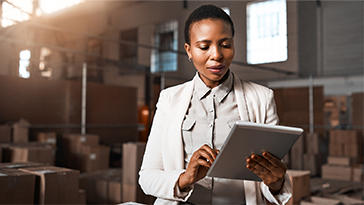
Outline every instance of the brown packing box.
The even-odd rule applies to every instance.
[[[308,153],[304,154],[304,170],[310,170],[311,172],[311,176],[316,176],[321,174],[321,165],[325,163],[325,160],[326,158],[324,154],[311,154]]]
[[[56,145],[57,141],[57,136],[55,132],[39,132],[41,133],[37,133],[37,141],[39,142],[48,143],[46,144]]]
[[[119,177],[119,179],[122,175],[122,170],[113,168],[114,169],[100,170],[92,172],[85,172],[80,174],[80,188],[85,190],[86,194],[86,200],[87,204],[99,204],[100,198],[100,196],[106,192],[101,191],[101,194],[97,191],[101,189],[97,187],[97,181],[109,178],[115,178]]]
[[[19,121],[13,124],[13,142],[16,143],[27,143],[29,140],[29,131],[30,123],[27,121],[23,119],[20,119]]]
[[[321,175],[322,179],[340,180],[347,181],[351,181],[352,179],[352,170],[351,166],[332,165],[328,164],[324,164],[323,166],[322,164],[322,170]]]
[[[357,165],[352,165],[352,181],[355,182],[363,182],[364,180],[364,165],[362,164],[355,164]]]
[[[337,205],[341,204],[340,200],[328,198],[322,197],[312,196],[307,199],[301,201],[300,204],[301,205],[320,205],[318,204],[327,205]]]
[[[18,170],[30,173],[36,175],[36,187],[35,204],[77,204],[79,199],[79,171],[59,167],[49,166],[42,167],[38,167],[22,168]]]
[[[83,145],[81,148],[81,155],[82,159],[81,164],[81,171],[86,172],[90,172],[98,170],[108,169],[109,167],[110,151],[110,147],[102,145],[95,146],[91,146]]]
[[[99,145],[99,136],[97,135],[88,134],[84,135],[80,134],[64,134],[63,136],[64,154],[66,166],[72,168],[77,169],[81,169],[81,150],[82,145],[97,146]]]
[[[97,205],[98,204],[118,204],[122,202],[122,191],[121,193],[122,187],[122,179],[121,175],[119,176],[113,176],[105,177],[96,180]]]
[[[328,156],[327,159],[327,163],[331,165],[340,165],[347,166],[357,163],[358,161],[356,157],[340,156]]]
[[[20,171],[16,169],[9,169],[5,168],[0,170],[0,204],[34,204],[35,182],[35,175],[25,172]]]
[[[360,144],[348,143],[344,145],[344,156],[356,157],[358,158],[358,162],[361,163],[363,162],[363,144]]]
[[[344,156],[344,144],[340,143],[341,144],[337,143],[331,143],[330,141],[329,146],[329,155],[332,156]]]
[[[298,170],[302,170],[303,168],[303,156],[305,148],[305,135],[301,135],[299,138],[292,147],[290,151],[291,157],[290,166],[291,164],[291,169]]]
[[[83,135],[81,134],[64,134],[65,141],[68,149],[69,149],[69,151],[76,153],[80,153],[82,145],[96,146],[99,145],[99,137],[98,135],[88,134]]]
[[[292,184],[292,196],[288,203],[286,204],[290,205],[295,204],[299,204],[300,201],[302,197],[310,196],[311,194],[311,183],[310,181],[311,175],[310,171],[304,170],[306,171],[294,170],[287,170],[287,174],[288,174]]]
[[[11,162],[34,162],[43,163],[49,165],[54,165],[55,157],[55,151],[53,148],[44,146],[20,146],[18,147],[11,147]]]
[[[30,167],[35,167],[44,166],[46,165],[42,163],[28,162],[18,162],[14,163],[10,162],[8,163],[0,163],[0,170],[3,169],[16,169]]]
[[[0,143],[10,143],[11,141],[11,127],[7,125],[1,125],[0,128]]]
[[[154,197],[146,196],[141,189],[138,183],[139,174],[138,176],[141,165],[146,143],[140,142],[132,142],[128,143],[123,143],[123,175],[122,179],[123,183],[123,202],[131,201],[135,201],[141,203],[153,203]]]
[[[324,139],[317,133],[307,133],[305,134],[306,146],[306,153],[313,154],[325,153],[325,150],[322,148],[324,148],[326,144]]]
[[[78,200],[78,205],[86,205],[86,193],[84,189],[79,189]]]
[[[123,188],[122,177],[118,177],[120,178],[116,178],[110,181],[109,180],[108,191],[109,189],[108,195],[109,203],[112,204],[121,204],[119,203],[123,202],[122,195],[123,195],[122,188]]]

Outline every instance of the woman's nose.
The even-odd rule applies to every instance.
[[[218,46],[214,46],[214,48],[213,46],[211,50],[211,54],[210,56],[212,60],[220,60],[223,56],[221,51],[219,47]]]

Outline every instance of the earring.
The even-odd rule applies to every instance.
[[[191,62],[191,58],[189,57],[188,56],[188,61]]]

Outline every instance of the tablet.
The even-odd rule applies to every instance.
[[[299,128],[277,125],[258,124],[249,122],[237,121],[232,128],[228,136],[217,157],[207,173],[207,176],[223,178],[261,181],[260,178],[246,167],[246,157],[250,156],[253,153],[261,155],[262,151],[267,151],[281,159],[285,156],[293,145],[301,135],[304,129]]]

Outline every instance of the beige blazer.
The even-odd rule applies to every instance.
[[[178,179],[180,174],[184,172],[184,150],[181,129],[183,120],[188,108],[193,91],[196,75],[193,80],[180,85],[163,90],[160,95],[157,105],[157,110],[153,120],[153,124],[151,130],[148,140],[143,160],[142,166],[139,173],[139,183],[146,194],[158,197],[154,204],[178,204],[182,199],[176,197],[174,188]],[[263,86],[254,83],[241,81],[238,77],[231,72],[234,77],[234,88],[240,116],[241,120],[258,123],[273,124],[278,124],[278,120],[273,93],[273,91]],[[251,181],[244,181],[245,189],[245,196],[247,204],[264,204],[263,196],[270,201],[274,203],[287,202],[291,196],[291,190],[289,178],[286,175],[286,181],[283,191],[284,193],[278,201],[270,194],[269,189],[264,183]],[[189,193],[184,200],[188,199],[193,190]]]

